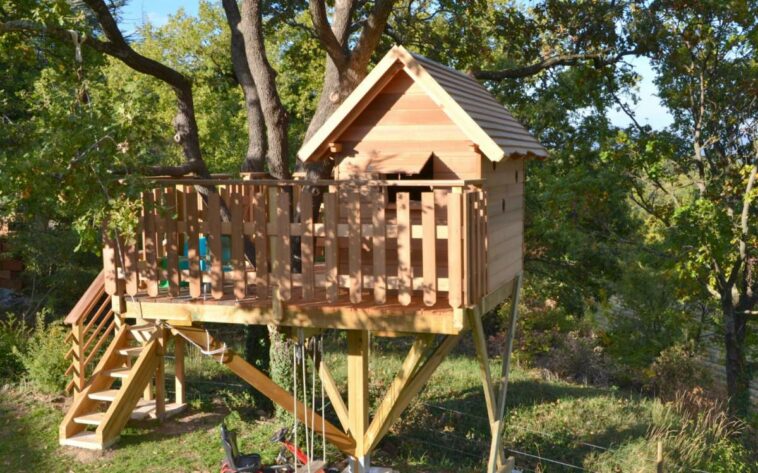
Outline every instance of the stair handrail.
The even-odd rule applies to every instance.
[[[105,271],[103,270],[95,278],[71,311],[64,320],[64,323],[71,326],[71,330],[65,341],[71,343],[71,347],[66,355],[66,359],[71,359],[71,363],[65,372],[66,376],[72,376],[64,391],[69,392],[81,393],[85,387],[91,366],[96,359],[99,351],[109,337],[113,334],[117,327],[116,320],[113,314],[110,298],[105,291]]]

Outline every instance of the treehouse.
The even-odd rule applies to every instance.
[[[304,163],[320,162],[333,170],[330,180],[221,179],[157,179],[145,195],[137,239],[104,236],[103,271],[66,320],[72,325],[72,379],[69,388],[78,394],[60,429],[61,444],[98,449],[112,445],[129,418],[163,417],[184,407],[183,344],[195,344],[283,407],[304,418],[306,410],[302,404],[204,330],[208,323],[273,324],[301,336],[333,329],[348,331],[348,382],[346,403],[324,362],[317,369],[340,424],[324,423],[323,436],[355,460],[352,471],[367,471],[369,454],[461,337],[471,332],[478,349],[488,413],[494,429],[500,428],[495,387],[491,379],[480,316],[515,294],[522,267],[525,159],[547,157],[545,149],[473,78],[395,46],[297,154]],[[402,368],[370,420],[368,406],[368,332],[381,336],[410,336],[415,340]],[[169,339],[175,339],[176,399],[166,402],[163,360]],[[490,462],[501,467],[505,462],[499,450]]]

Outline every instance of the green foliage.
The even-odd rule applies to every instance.
[[[17,318],[14,314],[8,314],[7,318],[0,320],[0,380],[15,380],[23,373],[23,366],[19,358],[16,353],[23,353],[26,349],[31,330],[22,320]]]
[[[693,351],[691,346],[677,344],[663,350],[651,365],[648,371],[648,386],[658,397],[664,400],[673,400],[679,393],[687,391],[697,386],[703,388],[709,387],[711,383],[710,377],[700,360]]]
[[[26,371],[27,377],[31,384],[41,391],[50,394],[62,392],[68,380],[64,374],[69,364],[65,357],[69,347],[65,340],[68,331],[60,321],[45,324],[45,312],[41,312],[37,318],[36,324],[24,352],[16,350],[14,353],[18,356]]]

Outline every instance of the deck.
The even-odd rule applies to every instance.
[[[457,334],[466,327],[465,310],[478,307],[486,295],[486,194],[473,183],[464,181],[320,181],[228,180],[162,180],[144,194],[137,241],[106,235],[103,254],[106,292],[113,296],[114,310],[127,317],[170,320],[175,323],[212,322],[362,330],[381,332]]]

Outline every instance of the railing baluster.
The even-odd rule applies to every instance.
[[[325,236],[326,288],[326,294],[328,302],[336,302],[339,296],[338,275],[338,241],[337,237],[338,213],[338,194],[331,192],[324,194],[324,214]]]
[[[202,293],[202,276],[200,262],[199,237],[200,230],[198,216],[198,198],[197,193],[193,187],[190,187],[185,194],[185,209],[187,225],[186,231],[187,237],[187,252],[189,280],[189,290],[191,298],[199,298]]]
[[[459,193],[452,192],[447,195],[448,219],[448,257],[449,303],[451,307],[456,308],[461,307],[462,277],[462,266],[461,233],[462,226],[461,215],[461,198],[463,196]]]
[[[351,303],[360,303],[362,299],[362,251],[360,189],[357,186],[349,190],[347,194],[348,200],[348,217],[349,241],[348,258],[350,281],[349,288]]]
[[[279,295],[282,300],[287,301],[291,299],[292,276],[291,275],[291,239],[290,235],[291,231],[290,216],[290,194],[287,189],[280,189],[278,195],[277,212],[278,246],[279,250],[278,259],[278,272],[277,276],[279,291]]]
[[[307,300],[313,298],[315,281],[314,274],[314,248],[313,225],[313,202],[312,195],[307,187],[300,192],[300,218],[302,230],[301,241],[301,263],[302,285],[302,297]]]
[[[179,255],[178,251],[177,214],[175,189],[172,186],[165,189],[164,200],[168,213],[165,222],[166,238],[167,242],[166,249],[166,261],[167,275],[169,286],[169,294],[172,296],[179,296],[180,276],[178,261]]]
[[[269,296],[268,271],[268,234],[267,230],[268,214],[266,210],[266,195],[267,191],[265,187],[257,187],[252,200],[253,212],[254,238],[256,258],[256,296],[260,298],[266,298]]]
[[[435,305],[437,299],[436,250],[435,200],[433,192],[426,192],[422,194],[422,226],[423,230],[422,249],[422,254],[424,289],[424,303],[429,306]]]
[[[231,264],[234,283],[234,294],[236,299],[242,299],[246,297],[247,285],[245,266],[244,243],[243,209],[243,201],[238,189],[233,189],[230,199],[231,207]]]
[[[385,218],[386,196],[385,192],[383,188],[378,188],[374,197],[374,202],[372,215],[373,245],[373,263],[374,285],[374,296],[375,302],[382,304],[386,303],[386,287],[387,283],[386,270],[386,231]]]
[[[413,287],[412,286],[411,237],[410,202],[409,193],[405,192],[399,192],[396,197],[397,209],[397,223],[398,233],[397,238],[398,260],[398,299],[401,305],[408,305],[411,303]]]
[[[207,216],[206,216],[209,234],[207,235],[208,247],[211,259],[210,272],[211,290],[213,299],[221,299],[223,296],[223,246],[221,236],[220,201],[220,195],[215,192],[211,192],[208,196]]]
[[[143,238],[144,258],[146,266],[145,271],[147,292],[150,297],[156,297],[158,294],[158,289],[159,279],[157,263],[157,236],[155,216],[156,209],[153,191],[148,191],[143,194]]]

